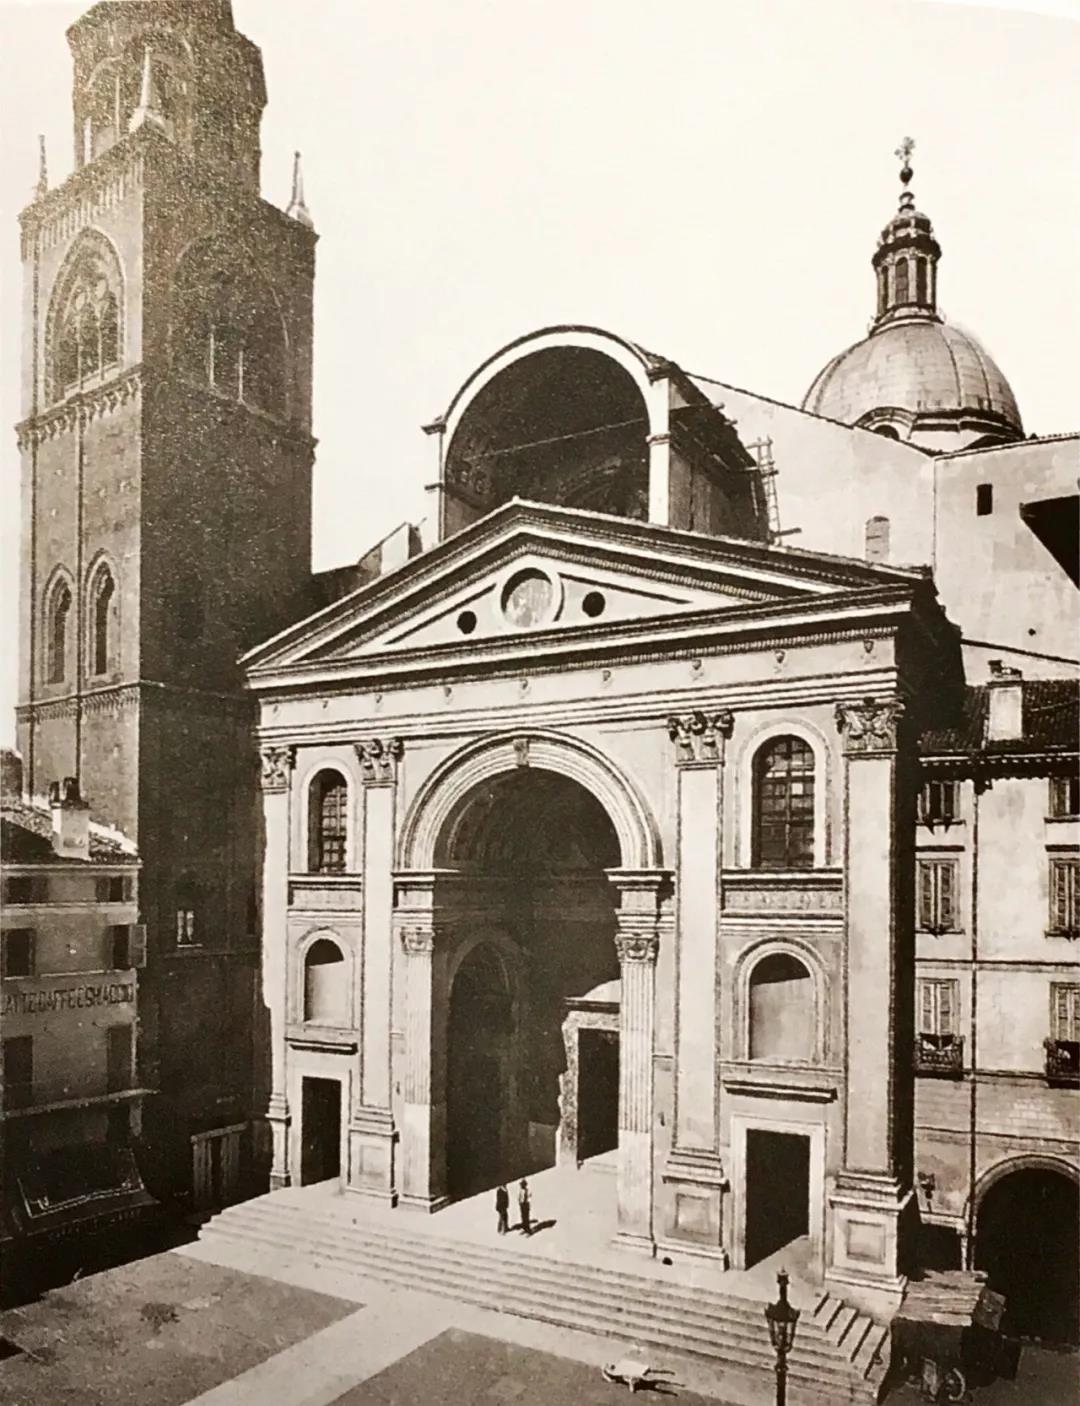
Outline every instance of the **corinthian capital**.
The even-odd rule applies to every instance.
[[[667,725],[669,735],[675,745],[676,763],[682,765],[723,761],[724,741],[731,736],[734,720],[733,713],[725,708],[711,712],[697,711],[669,717]]]
[[[432,927],[420,924],[408,924],[403,926],[400,931],[402,946],[406,954],[411,957],[431,956],[433,952],[435,943],[435,933]]]
[[[286,790],[289,784],[295,756],[295,747],[287,745],[273,745],[260,748],[260,775],[261,787],[264,792],[276,792]]]
[[[396,779],[397,764],[403,754],[404,749],[402,740],[397,737],[383,738],[377,737],[355,744],[355,752],[359,762],[363,781],[368,784],[391,783]]]
[[[868,698],[856,703],[837,703],[835,710],[836,724],[844,740],[844,750],[847,755],[885,754],[896,751],[899,726],[904,712],[904,702],[895,698],[879,700]]]
[[[615,942],[620,964],[652,965],[656,962],[659,944],[658,935],[654,932],[626,930],[617,932]]]

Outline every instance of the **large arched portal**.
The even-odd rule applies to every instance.
[[[1043,1165],[1020,1168],[999,1178],[987,1190],[979,1203],[975,1247],[975,1267],[988,1271],[990,1286],[1006,1297],[1005,1329],[1019,1336],[1031,1336],[1059,1342],[1077,1342],[1080,1337],[1080,1186],[1074,1178]]]
[[[451,1196],[469,1194],[504,1180],[531,1174],[555,1163],[567,1090],[564,1030],[569,1005],[606,983],[617,989],[616,895],[604,871],[618,867],[621,857],[617,833],[603,805],[578,782],[545,769],[525,767],[484,780],[467,795],[447,824],[440,850],[441,870],[456,872],[464,912],[455,932],[456,956],[452,953],[447,1018],[447,1190]],[[606,1070],[597,1076],[604,1088],[582,1090],[591,1119],[616,1127],[618,1086]]]

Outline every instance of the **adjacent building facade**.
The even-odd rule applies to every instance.
[[[146,1216],[155,1203],[145,1191],[134,1151],[140,1137],[144,1089],[138,1077],[139,981],[145,953],[145,929],[137,922],[139,864],[130,842],[89,822],[89,810],[72,782],[55,791],[51,808],[24,802],[17,759],[5,752],[2,810],[2,918],[0,922],[0,1165],[4,1199],[0,1225],[0,1272],[5,1288],[20,1270],[48,1257],[59,1242],[105,1231]]]

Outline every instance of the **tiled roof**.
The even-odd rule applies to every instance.
[[[85,861],[62,858],[55,853],[52,843],[52,817],[47,807],[5,796],[0,807],[0,858],[8,864],[79,864]],[[103,864],[137,863],[137,858],[129,848],[92,823],[89,842],[89,862]]]
[[[919,749],[923,756],[974,754],[986,756],[1039,753],[1077,753],[1080,747],[1080,680],[1023,680],[1022,711],[1023,737],[1013,740],[985,742],[989,695],[988,686],[970,686],[966,689],[958,715],[950,725],[925,731],[920,738]]]

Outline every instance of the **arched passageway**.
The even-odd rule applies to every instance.
[[[468,911],[456,934],[466,953],[451,970],[447,1016],[447,1190],[458,1197],[554,1165],[569,1087],[564,1032],[568,1004],[608,982],[618,991],[615,896],[604,871],[621,864],[618,837],[604,807],[581,784],[550,771],[525,766],[480,783],[450,818],[440,849],[441,868],[459,871],[459,889]],[[607,1127],[617,1127],[617,1085],[606,1066],[597,1075],[598,1088],[587,1090],[591,1118]],[[597,1098],[615,1102],[614,1108],[594,1109]]]
[[[1030,1336],[1056,1342],[1077,1342],[1080,1338],[1080,1185],[1067,1174],[1044,1167],[1026,1167],[1006,1175],[989,1187],[979,1205],[976,1230],[975,1266],[988,1272],[990,1286],[1006,1297],[1005,1329],[1018,1336]]]

